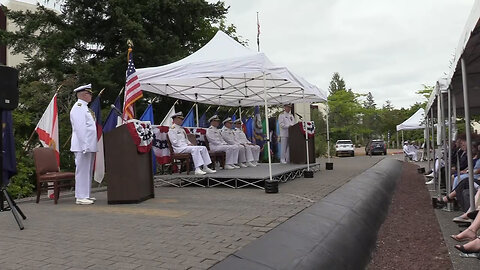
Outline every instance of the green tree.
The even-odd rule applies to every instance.
[[[329,96],[328,101],[328,105],[330,110],[329,117],[329,121],[332,141],[335,141],[339,139],[351,139],[353,140],[358,131],[361,113],[361,106],[359,103],[358,98],[360,95],[348,90],[339,90]]]
[[[73,168],[73,159],[69,151],[68,138],[70,134],[69,110],[75,99],[70,90],[82,83],[92,83],[94,90],[105,89],[102,99],[103,104],[111,104],[125,83],[127,40],[131,39],[134,44],[134,59],[136,67],[145,67],[163,65],[180,59],[197,50],[213,37],[218,28],[223,30],[238,40],[234,26],[225,24],[225,19],[228,9],[223,2],[209,3],[203,0],[163,1],[159,0],[119,1],[101,0],[96,1],[80,0],[65,0],[60,13],[39,6],[36,11],[10,11],[3,7],[8,19],[18,26],[18,31],[12,32],[0,31],[0,44],[8,46],[13,52],[25,55],[26,61],[18,66],[20,73],[20,106],[14,113],[17,151],[23,158],[18,160],[20,168],[28,167],[25,158],[32,158],[22,152],[23,147],[58,86],[63,86],[58,94],[61,165],[63,169]],[[156,119],[160,119],[170,107],[174,101],[168,98],[160,98],[161,105],[156,105]],[[137,102],[137,113],[141,113],[146,106],[145,100],[152,100],[153,94],[144,93],[145,99]],[[26,177],[33,183],[31,172],[21,171],[16,178],[21,186]],[[181,110],[187,111],[191,104],[184,102],[178,105]],[[29,192],[18,187],[19,196],[25,195]],[[109,106],[103,106],[107,111]]]
[[[341,78],[338,72],[335,72],[332,77],[329,87],[329,92],[330,94],[334,94],[339,91],[342,90],[346,90],[346,86],[344,81],[342,77]]]

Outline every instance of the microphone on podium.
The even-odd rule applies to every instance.
[[[301,121],[303,119],[302,115],[301,115],[297,113],[295,113],[300,119]]]
[[[124,120],[123,115],[121,111],[113,104],[112,103],[110,107],[114,110],[118,117],[120,117],[122,119],[122,123],[125,123],[125,118]]]

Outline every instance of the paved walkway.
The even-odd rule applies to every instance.
[[[119,205],[108,205],[105,191],[96,193],[97,202],[90,206],[76,206],[72,197],[62,197],[56,206],[49,200],[44,200],[37,204],[33,202],[18,203],[28,219],[24,221],[25,229],[20,232],[10,212],[0,213],[0,269],[161,269],[207,269],[229,255],[322,198],[347,182],[352,178],[377,163],[383,156],[342,158],[333,159],[334,171],[325,171],[322,159],[322,170],[311,179],[300,178],[280,185],[280,192],[276,194],[266,194],[263,190],[255,189],[204,188],[188,187],[184,188],[162,187],[155,190],[156,199],[151,199],[139,204]]]

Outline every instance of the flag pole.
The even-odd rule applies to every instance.
[[[259,16],[259,12],[257,12],[257,51],[260,52],[260,42],[259,38],[260,34],[260,29]]]
[[[36,130],[36,127],[32,132],[30,136],[25,145],[24,149],[23,149],[25,153],[28,149],[28,147],[31,141],[32,140]],[[63,87],[63,82],[56,90],[54,95],[58,94],[59,90]]]

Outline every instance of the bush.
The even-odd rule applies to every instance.
[[[32,157],[24,154],[23,151],[17,151],[16,155],[17,161],[17,169],[18,173],[10,179],[10,183],[7,189],[13,198],[21,198],[26,197],[31,195],[35,186],[35,171]]]

